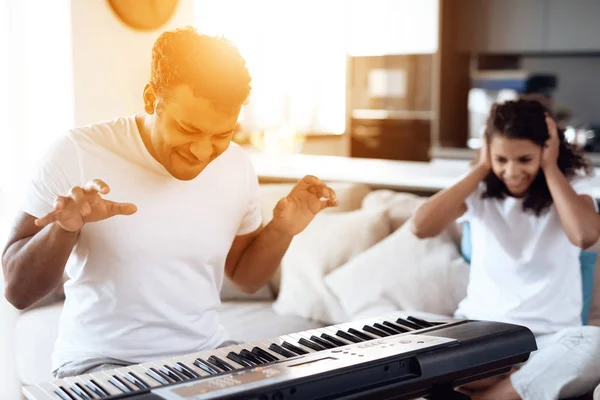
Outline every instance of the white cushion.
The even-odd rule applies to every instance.
[[[54,379],[52,375],[51,364],[51,357],[58,334],[58,329],[60,318],[62,311],[62,303],[56,303],[49,306],[36,308],[20,315],[16,325],[16,340],[15,344],[17,359],[17,363],[16,368],[23,384],[33,384]]]
[[[272,309],[272,302],[266,301],[246,301],[242,302],[224,302],[219,310],[221,322],[229,333],[232,339],[246,343],[251,342],[260,341],[278,336],[311,329],[315,329],[323,326],[323,324],[295,316],[285,316],[279,315]]]
[[[361,208],[370,209],[374,209],[382,207],[387,209],[392,231],[399,229],[412,215],[414,211],[426,198],[418,196],[414,194],[401,192],[396,192],[385,189],[381,189],[370,192],[363,200]]]
[[[330,324],[344,322],[347,318],[336,299],[325,286],[323,277],[384,238],[389,234],[389,223],[383,209],[376,210],[358,210],[345,213],[327,214],[318,214],[305,230],[294,238],[281,264],[281,289],[274,306],[275,311],[281,315],[294,315]]]
[[[345,313],[351,318],[364,314],[375,306],[378,311],[385,310],[387,301],[387,309],[416,310],[443,315],[452,315],[460,301],[466,294],[466,286],[468,281],[469,265],[462,259],[448,229],[435,238],[421,240],[412,234],[409,223],[405,223],[401,228],[336,270],[327,275],[324,283],[339,300]]]
[[[336,213],[352,211],[359,209],[364,198],[371,190],[369,186],[362,184],[339,182],[326,182],[335,192],[339,202],[338,206],[324,209],[321,213]],[[264,184],[260,184],[261,198],[261,212],[264,225],[271,221],[273,214],[273,210],[279,200],[288,195],[296,183],[282,183]],[[279,294],[281,279],[281,272],[279,267],[275,272],[270,281],[270,286],[274,297]]]

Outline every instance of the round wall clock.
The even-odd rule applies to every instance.
[[[154,30],[164,25],[173,15],[177,7],[178,0],[107,0],[109,6],[121,21],[131,28],[144,31]]]

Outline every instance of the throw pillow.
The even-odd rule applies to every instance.
[[[325,283],[341,303],[345,313],[352,318],[364,314],[378,303],[379,310],[385,308],[380,299],[384,299],[395,309],[426,312],[443,315],[452,315],[461,300],[465,297],[469,271],[469,266],[462,259],[448,229],[436,237],[425,239],[419,239],[412,233],[409,221],[399,229],[377,244],[328,275],[325,279]]]
[[[321,213],[336,213],[356,210],[360,208],[362,200],[371,190],[369,185],[345,182],[328,182],[328,184],[336,193],[339,202],[339,206],[324,209]],[[287,196],[296,183],[261,183],[260,187],[261,195],[261,212],[264,225],[271,221],[274,207],[281,198]],[[273,275],[270,281],[270,287],[274,297],[279,294],[281,279],[281,271],[279,267]]]
[[[383,210],[360,210],[341,213],[319,213],[307,228],[294,238],[281,263],[281,287],[278,297],[273,306],[274,310],[280,315],[293,315],[329,324],[346,322],[347,318],[337,300],[325,286],[323,277],[383,239],[389,234],[389,223]]]

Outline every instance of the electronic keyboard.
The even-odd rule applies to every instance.
[[[350,399],[366,397],[370,399],[411,399],[427,396],[439,399],[459,398],[453,388],[481,379],[510,371],[511,367],[527,360],[531,352],[537,350],[534,336],[530,330],[521,326],[496,322],[465,320],[427,320],[408,315],[404,311],[281,336],[273,339],[237,345],[56,380],[23,387],[23,393],[30,400],[80,400],[103,399],[163,400],[218,399]]]

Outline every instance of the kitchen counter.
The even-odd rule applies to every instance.
[[[296,182],[304,176],[309,174],[314,175],[325,181],[336,181],[362,183],[369,185],[374,188],[385,188],[400,191],[405,191],[431,194],[450,186],[470,169],[470,160],[448,159],[435,159],[430,162],[419,162],[355,158],[335,156],[309,155],[301,154],[267,155],[256,151],[248,150],[254,167],[261,182]],[[594,187],[594,196],[600,200],[600,168],[595,168]]]

